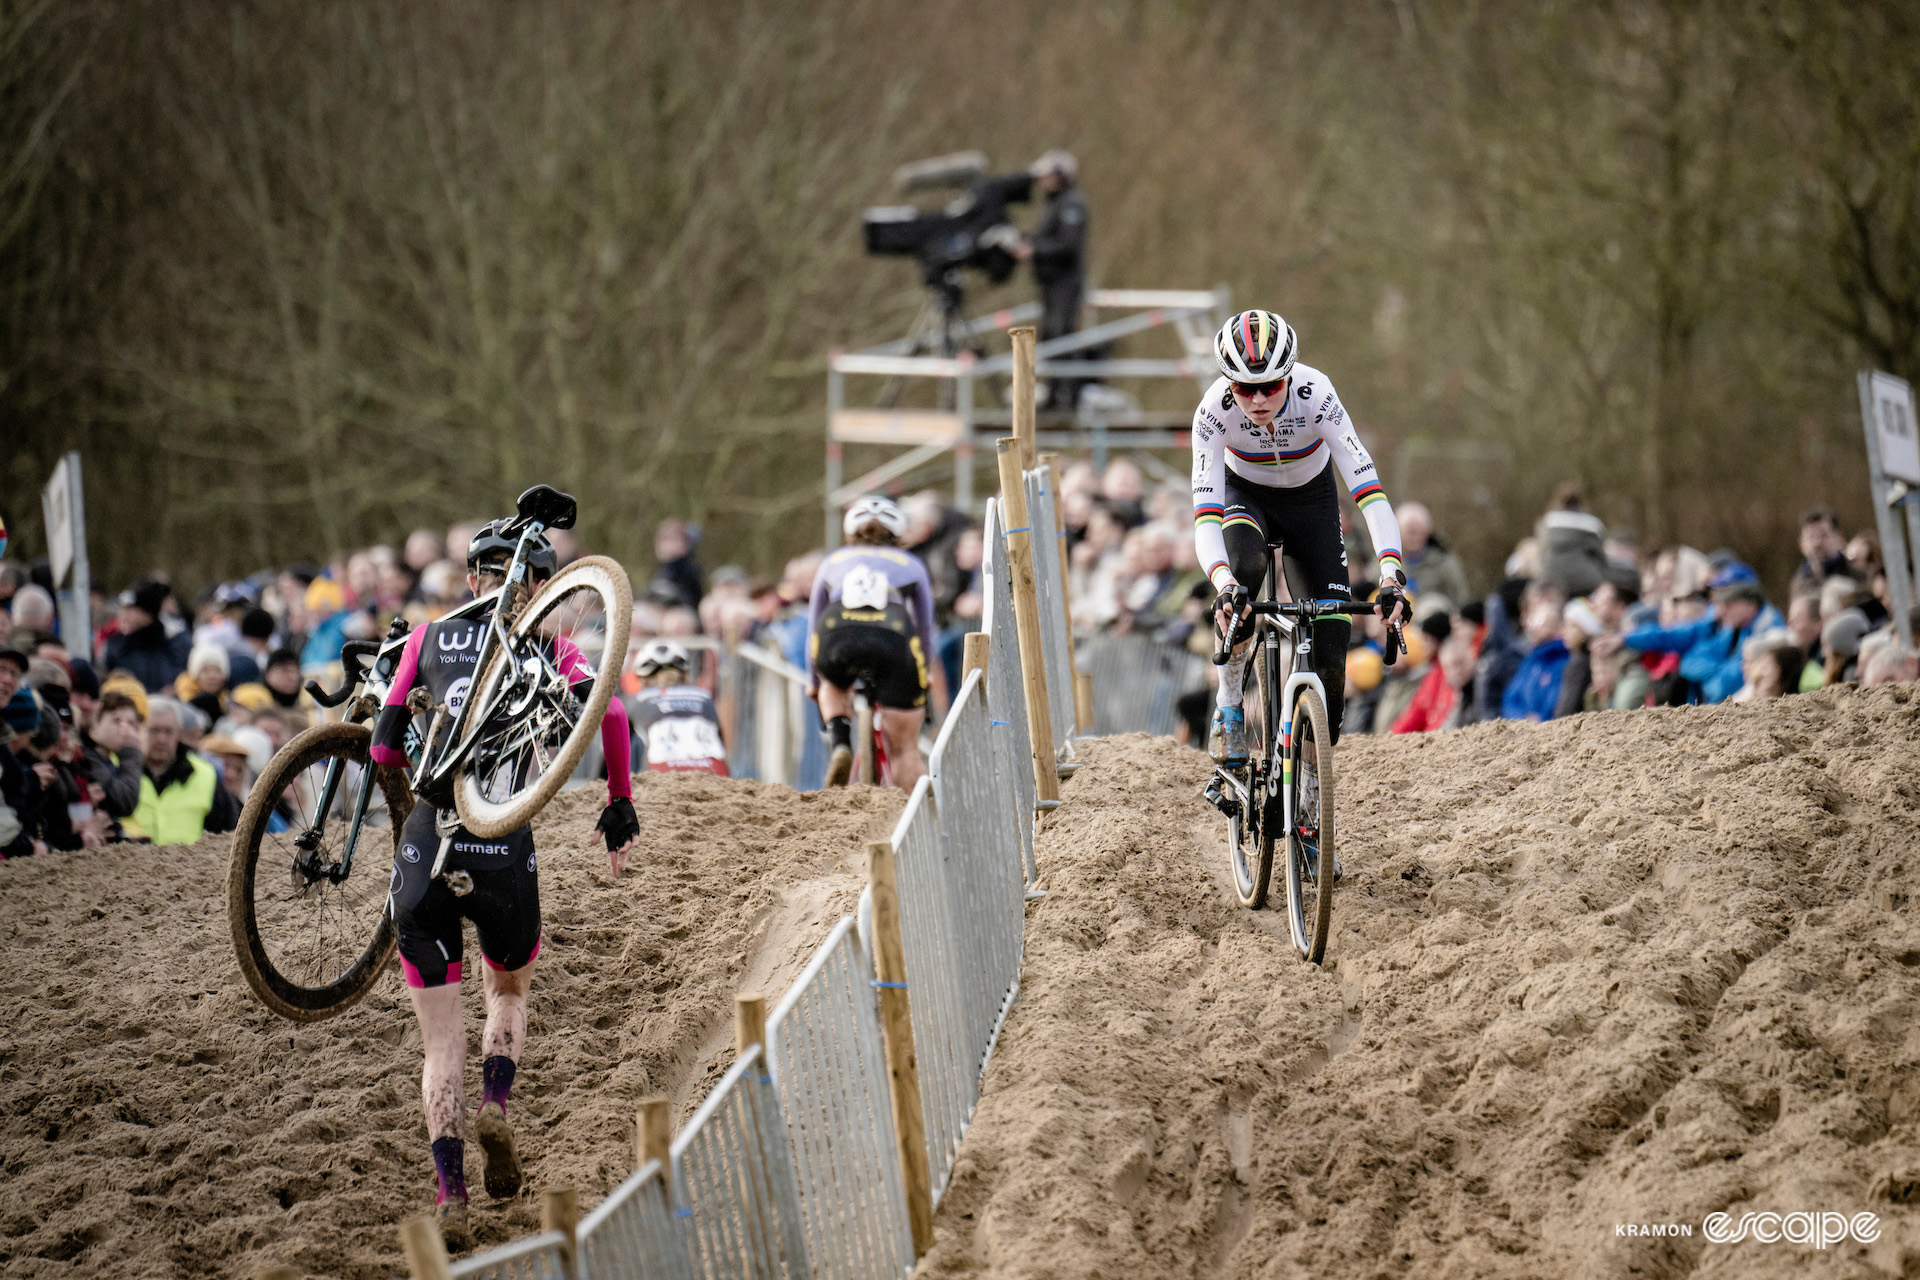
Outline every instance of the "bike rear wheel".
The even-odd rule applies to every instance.
[[[404,772],[370,764],[371,729],[361,724],[329,723],[297,735],[274,756],[252,788],[232,840],[227,887],[228,917],[239,967],[250,988],[271,1011],[296,1022],[313,1022],[334,1015],[361,999],[379,979],[393,953],[396,942],[386,905],[393,849],[412,802]],[[360,781],[373,768],[375,784],[353,858],[344,875],[341,871]],[[327,813],[316,813],[327,768],[337,760],[345,765]]]
[[[587,750],[616,691],[626,656],[632,609],[630,584],[620,564],[606,557],[590,556],[574,561],[548,582],[512,623],[505,650],[496,646],[473,685],[477,723],[471,748],[455,779],[454,800],[463,826],[484,840],[501,837],[528,823],[563,786]],[[581,670],[558,671],[554,659],[558,640],[570,641],[591,668],[592,687],[584,703],[574,698],[569,686],[589,677]]]
[[[1272,687],[1274,674],[1266,669],[1268,655],[1264,645],[1260,645],[1251,661],[1255,685],[1249,705],[1257,713],[1246,717],[1249,766],[1245,778],[1249,793],[1240,806],[1240,812],[1229,817],[1229,863],[1235,890],[1241,904],[1249,909],[1262,909],[1268,898],[1276,845],[1271,823],[1263,820],[1268,808],[1265,802],[1273,759],[1265,726],[1272,717],[1259,711],[1278,699]]]
[[[1289,929],[1297,950],[1310,964],[1322,962],[1330,930],[1333,890],[1334,844],[1332,743],[1327,712],[1321,694],[1311,686],[1302,686],[1296,695],[1287,746],[1285,784],[1289,791],[1290,819],[1286,833],[1285,880]]]

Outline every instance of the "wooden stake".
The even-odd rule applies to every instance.
[[[894,854],[890,841],[873,841],[867,845],[880,1012],[888,1065],[894,1127],[901,1162],[915,1258],[923,1257],[933,1242],[931,1185],[900,922]]]
[[[299,1273],[291,1266],[284,1264],[275,1264],[266,1267],[256,1273],[253,1280],[298,1280]]]
[[[1034,469],[1035,463],[1036,407],[1035,352],[1036,330],[1030,326],[1011,328],[1013,363],[1011,408],[1014,437],[1019,443],[1019,460],[1022,471]]]
[[[578,1201],[575,1189],[568,1187],[548,1190],[543,1194],[542,1209],[542,1231],[562,1233],[566,1239],[562,1247],[563,1266],[566,1276],[578,1275],[578,1245],[576,1232],[579,1219]]]
[[[767,1011],[765,997],[758,993],[741,993],[736,998],[735,1012],[736,1038],[736,1056],[744,1056],[751,1047],[764,1044]]]
[[[1035,583],[1029,516],[1015,438],[1001,438],[997,443],[1001,488],[1001,510],[1007,533],[1006,537],[1017,635],[1023,669],[1023,679],[1037,801],[1058,801],[1059,792]]]
[[[1075,708],[1075,731],[1084,733],[1091,729],[1091,723],[1084,715],[1079,704],[1077,656],[1075,651],[1073,623],[1070,604],[1070,557],[1068,551],[1068,540],[1064,535],[1064,513],[1060,485],[1063,473],[1058,453],[1039,454],[1038,461],[1048,472],[1047,487],[1054,499],[1056,522],[1056,544],[1058,553],[1061,589],[1060,594],[1064,631],[1068,647],[1069,669]]]
[[[962,682],[967,675],[976,670],[986,671],[989,661],[991,638],[989,634],[984,632],[970,632],[963,638]]]
[[[406,1219],[400,1226],[403,1250],[411,1280],[451,1280],[450,1260],[435,1218],[431,1215],[420,1215]]]
[[[671,1112],[669,1099],[662,1095],[643,1099],[637,1115],[636,1167],[644,1167],[649,1161],[657,1160],[661,1163],[664,1178],[671,1181]]]
[[[1093,681],[1089,672],[1076,672],[1074,696],[1076,711],[1076,721],[1083,733],[1092,733],[1095,721]]]

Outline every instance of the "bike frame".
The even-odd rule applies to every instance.
[[[475,690],[452,715],[442,747],[436,754],[430,746],[439,732],[444,705],[435,709],[435,716],[425,736],[422,757],[409,781],[416,794],[449,781],[466,760],[494,709],[490,704],[484,714],[475,710],[483,691]],[[526,554],[532,540],[548,526],[530,518],[519,539],[503,585],[450,616],[470,616],[490,603],[494,604],[474,662],[476,677],[487,670],[488,662],[496,648],[505,648],[509,643],[507,630],[512,620],[503,626],[499,603],[510,598],[514,590],[525,583],[528,568]],[[558,673],[543,653],[539,655],[546,680],[558,679]],[[520,673],[501,669],[499,680],[518,680]]]
[[[370,765],[363,772],[354,797],[349,828],[339,863],[325,874],[336,884],[344,882],[351,873],[354,858],[373,790],[377,783],[374,766]],[[310,853],[338,796],[346,762],[336,757],[328,764],[308,826],[295,840],[296,845]],[[362,666],[352,685],[352,697],[370,684],[377,689],[384,689],[385,680],[368,681],[368,674],[376,672],[381,661],[404,648],[406,641],[402,636],[385,642],[371,661]],[[498,599],[504,587],[456,608],[442,617],[450,619],[477,616]],[[348,723],[359,723],[368,717],[357,705],[348,717]],[[492,641],[493,628],[482,644]]]
[[[1253,611],[1254,633],[1247,661],[1272,663],[1263,670],[1262,690],[1281,685],[1279,706],[1262,708],[1265,755],[1259,763],[1261,794],[1257,829],[1249,828],[1250,832],[1265,835],[1276,790],[1280,800],[1280,833],[1292,830],[1291,754],[1292,716],[1301,688],[1315,689],[1325,706],[1328,698],[1323,681],[1312,668],[1312,630],[1309,622],[1337,613],[1353,614],[1374,612],[1374,603],[1328,599],[1295,604],[1280,601],[1278,593],[1282,564],[1280,553],[1273,553],[1262,594]],[[1249,761],[1247,784],[1216,763],[1214,777],[1232,790],[1247,815],[1253,813],[1254,762]],[[1387,655],[1389,664],[1401,644],[1397,625],[1391,629]],[[1281,612],[1284,607],[1302,610],[1307,616],[1297,618]]]

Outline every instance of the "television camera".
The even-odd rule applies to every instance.
[[[1017,261],[1013,252],[1022,239],[1007,211],[1008,204],[1025,202],[1031,194],[1032,178],[1026,171],[989,178],[985,154],[971,151],[910,163],[895,171],[894,184],[903,194],[931,188],[964,188],[961,194],[939,208],[924,210],[914,205],[884,206],[867,209],[862,219],[866,252],[879,256],[909,256],[920,260],[923,282],[934,293],[934,324],[916,325],[916,336],[937,327],[943,355],[957,354],[956,331],[964,309],[963,270],[976,270],[993,283],[1003,283],[1012,273]]]

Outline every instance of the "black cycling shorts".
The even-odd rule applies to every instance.
[[[1270,561],[1270,549],[1277,546],[1295,563],[1302,581],[1288,581],[1296,599],[1351,599],[1348,565],[1340,521],[1339,496],[1331,463],[1313,479],[1295,488],[1268,487],[1244,481],[1230,472],[1226,475],[1222,531],[1234,579],[1258,599]]]
[[[835,603],[824,611],[814,637],[816,669],[823,680],[847,690],[864,677],[874,700],[884,708],[913,709],[925,707],[929,688],[926,658],[917,632],[882,622],[848,621]]]
[[[431,988],[460,982],[463,965],[463,920],[473,921],[484,963],[498,970],[522,969],[538,955],[542,938],[536,861],[530,825],[495,841],[481,841],[460,827],[453,836],[456,846],[465,845],[464,857],[450,853],[447,868],[458,868],[463,861],[475,887],[467,895],[456,895],[444,878],[431,878],[440,842],[430,804],[416,804],[404,825],[391,876],[390,903],[403,971],[409,987]]]

